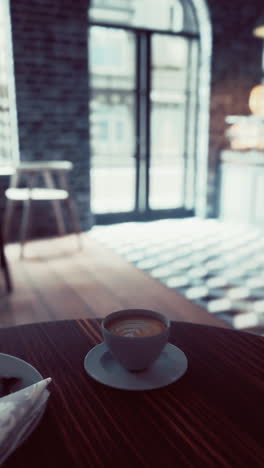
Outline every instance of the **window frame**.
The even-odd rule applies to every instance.
[[[135,130],[137,136],[139,133],[138,129],[145,121],[146,128],[144,132],[146,137],[145,146],[146,150],[144,158],[140,154],[140,145],[138,139],[136,142],[136,167],[135,208],[133,212],[121,213],[110,213],[100,214],[94,213],[97,221],[102,224],[112,222],[120,222],[129,220],[150,219],[179,216],[193,216],[195,212],[195,202],[194,198],[195,188],[195,180],[192,181],[193,204],[190,209],[190,203],[186,202],[187,184],[191,178],[187,176],[188,159],[186,143],[188,139],[188,115],[190,111],[189,97],[186,101],[185,121],[184,142],[184,169],[183,192],[183,206],[179,208],[167,209],[151,209],[149,205],[150,185],[150,104],[150,80],[151,66],[150,62],[151,36],[155,34],[176,37],[182,37],[188,40],[197,42],[196,86],[195,87],[197,93],[195,109],[194,141],[193,148],[197,148],[197,140],[198,126],[197,122],[199,113],[199,101],[198,97],[201,55],[201,37],[199,32],[175,31],[153,28],[138,27],[133,25],[101,21],[90,19],[88,14],[87,31],[88,35],[91,27],[99,27],[124,30],[133,33],[137,39],[136,66],[136,70],[140,70],[140,66],[142,47],[142,40],[147,42],[147,53],[144,58],[146,62],[145,68],[146,90],[147,97],[142,107],[138,94],[142,96],[140,90],[142,77],[140,77],[140,71],[136,77],[136,126]],[[140,175],[140,166],[143,158],[145,160],[145,178],[142,182]],[[196,169],[197,159],[197,150],[193,149],[193,178]],[[190,73],[191,66],[190,61],[190,44],[188,50],[188,76]],[[187,7],[194,9],[191,3]],[[93,88],[89,88],[89,95],[92,89]],[[89,74],[89,62],[88,64],[88,76]]]

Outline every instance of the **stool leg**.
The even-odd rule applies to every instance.
[[[70,196],[66,201],[69,211],[71,218],[74,231],[77,234],[78,238],[79,248],[82,248],[81,235],[80,237],[81,231],[79,221],[77,214],[75,205]]]
[[[64,235],[66,234],[66,230],[62,212],[61,205],[59,200],[51,200],[51,204],[52,204],[56,220],[58,231],[60,235]],[[47,187],[52,189],[55,188],[54,180],[53,179],[49,171],[45,171],[44,175],[44,179]]]
[[[32,203],[31,192],[31,191],[34,186],[35,181],[36,177],[36,174],[29,174],[31,173],[27,174],[27,184],[29,191],[28,198],[23,201],[23,212],[21,225],[20,236],[20,241],[21,245],[20,252],[20,258],[21,260],[24,256],[24,249],[28,232],[29,224],[31,216]]]
[[[4,244],[1,231],[0,232],[0,253],[1,267],[3,270],[4,275],[5,279],[6,287],[8,293],[12,292],[12,284],[9,272],[8,264],[6,258],[4,248]]]
[[[32,205],[32,201],[29,197],[29,199],[23,201],[23,215],[21,224],[20,241],[21,245],[20,250],[20,258],[22,259],[24,256],[24,249],[26,241],[26,237],[28,232],[29,223],[31,212]]]
[[[15,205],[14,201],[8,198],[5,211],[4,216],[3,239],[8,240],[9,232],[13,213]],[[16,172],[11,176],[10,183],[10,188],[14,188],[18,187],[20,177],[18,173]]]
[[[68,192],[68,198],[66,199],[66,203],[69,211],[73,227],[74,232],[78,235],[78,239],[79,248],[82,248],[81,235],[81,231],[78,217],[76,209],[75,204],[71,196],[69,186],[64,172],[60,172],[59,175],[60,187]]]
[[[52,200],[51,202],[52,204],[56,220],[58,231],[61,236],[65,235],[66,233],[65,223],[64,223],[62,211],[60,201],[56,200]]]
[[[7,202],[4,217],[3,237],[4,238],[6,242],[8,240],[10,229],[12,217],[14,211],[15,203],[13,200],[8,199]]]

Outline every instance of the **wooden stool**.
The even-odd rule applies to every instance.
[[[15,202],[23,202],[23,212],[20,235],[21,249],[21,257],[23,257],[24,250],[33,201],[50,201],[53,207],[59,234],[66,235],[66,230],[61,207],[61,201],[66,202],[73,226],[74,231],[78,236],[80,247],[80,226],[74,203],[71,197],[66,175],[73,167],[72,163],[68,161],[47,161],[45,162],[36,162],[20,163],[15,169],[10,181],[10,187],[6,190],[7,204],[5,213],[4,228],[4,236],[7,240],[14,208]],[[44,182],[44,188],[37,188],[36,182],[40,175]],[[19,184],[22,178],[26,181],[26,188],[20,188]],[[56,175],[58,180],[58,185],[55,184],[54,175]]]
[[[12,292],[13,288],[11,278],[10,276],[8,264],[5,253],[5,248],[3,240],[2,231],[1,227],[0,226],[0,261],[1,269],[2,269],[5,281],[6,289],[7,293],[8,293]]]

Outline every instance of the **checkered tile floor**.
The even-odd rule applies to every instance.
[[[264,240],[263,231],[255,229],[232,225],[215,220],[203,220],[196,218],[163,220],[140,223],[127,223],[105,226],[95,226],[90,233],[93,238],[110,248],[131,263],[158,279],[169,287],[177,290],[191,300],[205,307],[209,312],[217,315],[236,329],[245,329],[254,333],[264,334]]]

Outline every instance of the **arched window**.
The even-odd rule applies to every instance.
[[[210,24],[204,0],[91,0],[88,17],[90,110],[91,200],[92,211],[98,215],[111,215],[111,219],[151,219],[162,216],[192,215],[197,209],[201,214],[205,206],[207,169],[208,109],[210,50]],[[203,41],[207,35],[207,44]]]
[[[13,62],[13,57],[11,31],[11,25],[9,1],[7,0],[1,0],[0,5],[0,160],[1,174],[9,174],[12,169],[12,165],[18,161],[18,135],[17,124],[14,75]]]

